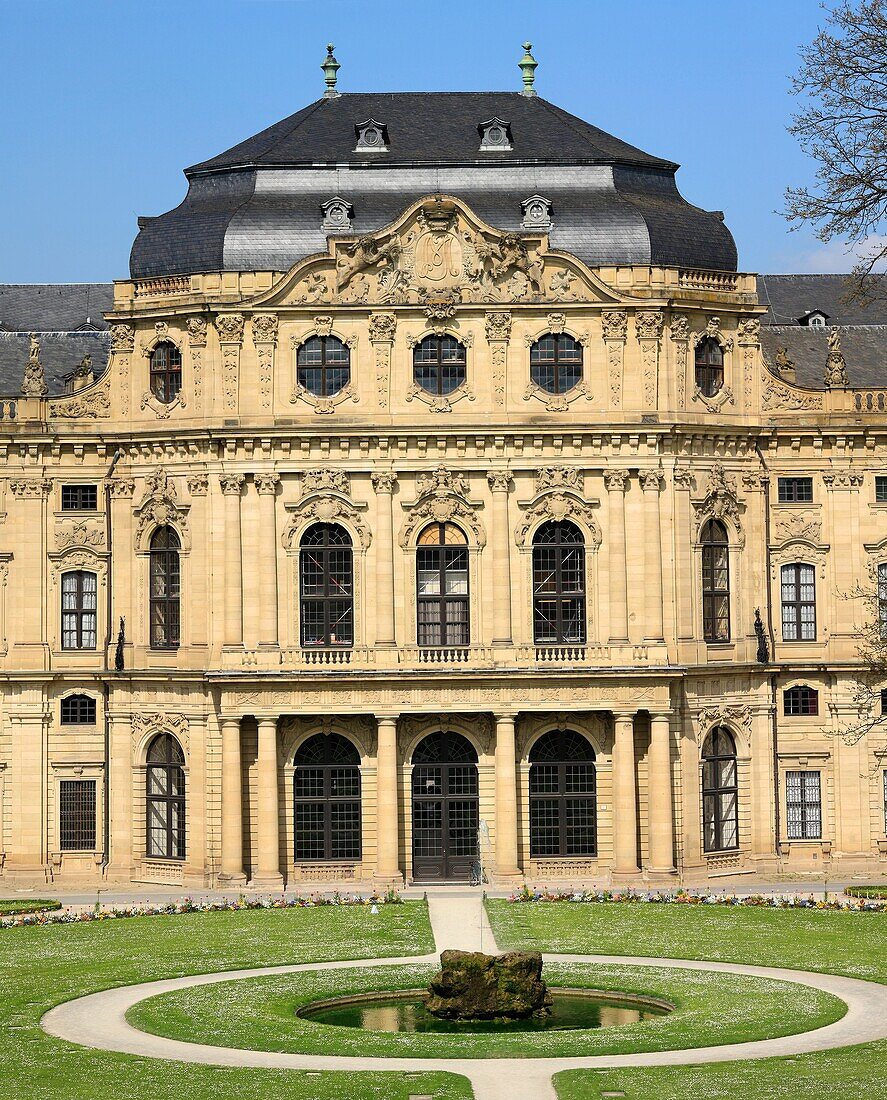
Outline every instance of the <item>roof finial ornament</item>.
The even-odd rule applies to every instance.
[[[333,54],[334,45],[331,43],[327,45],[327,56],[321,67],[324,73],[326,86],[326,90],[324,94],[324,98],[336,98],[341,94],[336,90],[337,78],[337,72],[341,66]]]
[[[533,58],[531,52],[532,44],[526,41],[523,45],[525,53],[518,65],[521,70],[524,86],[522,92],[523,96],[536,96],[537,93],[534,87],[535,71],[539,63]]]

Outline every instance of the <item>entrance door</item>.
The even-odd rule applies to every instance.
[[[467,738],[451,731],[442,731],[427,736],[417,747],[413,755],[412,792],[413,878],[419,881],[466,881],[476,854],[479,819],[477,754]]]

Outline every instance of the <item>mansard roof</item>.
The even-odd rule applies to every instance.
[[[108,327],[102,313],[113,309],[113,283],[69,283],[65,284],[0,284],[0,331],[15,332],[44,332],[104,330]]]
[[[536,193],[551,201],[551,246],[570,251],[591,266],[639,264],[737,270],[736,246],[720,212],[707,212],[687,203],[676,188],[676,163],[652,156],[540,98],[513,93],[359,93],[321,99],[223,153],[186,170],[190,190],[179,207],[156,218],[139,218],[140,231],[132,250],[130,266],[133,279],[220,270],[286,271],[305,256],[327,249],[322,204],[338,195],[353,207],[352,233],[367,234],[378,231],[418,198],[440,192],[463,198],[485,222],[507,231],[521,231],[523,201]],[[481,125],[494,117],[507,123],[511,137],[508,147],[481,149]],[[389,135],[385,150],[358,148],[358,127],[369,118],[375,120]]]
[[[795,380],[799,386],[820,390],[825,388],[824,380],[828,348],[829,327],[811,327],[791,324],[787,325],[763,325],[761,329],[761,342],[764,359],[773,371],[777,349],[783,347],[795,367]],[[850,388],[883,388],[887,383],[887,324],[840,326],[841,351],[845,359]]]
[[[850,288],[849,277],[843,274],[778,274],[757,276],[759,302],[770,309],[763,322],[768,325],[795,325],[812,312],[819,311],[827,316],[829,325],[840,327],[846,326],[887,325],[887,300],[877,300],[867,305],[849,301]]]
[[[40,359],[51,396],[63,394],[65,390],[64,378],[77,368],[86,355],[92,356],[92,367],[96,378],[105,371],[110,357],[110,332],[106,329],[99,331],[48,331],[45,327],[30,330],[39,333]],[[20,394],[24,371],[29,357],[29,333],[0,331],[0,395],[11,396]]]

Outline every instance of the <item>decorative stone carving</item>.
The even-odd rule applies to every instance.
[[[673,314],[670,321],[670,335],[672,340],[676,342],[689,340],[690,332],[689,321],[686,315],[680,314]]]
[[[724,351],[728,351],[732,350],[733,344],[732,338],[725,338],[721,330],[720,316],[710,316],[703,331],[691,333],[690,339],[694,348],[702,339],[709,338],[715,339]]]
[[[252,331],[253,341],[256,348],[259,370],[259,390],[261,407],[266,410],[271,410],[273,401],[274,350],[277,342],[278,330],[278,317],[274,314],[257,314],[252,317]]]
[[[150,408],[158,419],[168,419],[174,409],[187,407],[187,401],[183,390],[179,390],[172,402],[160,402],[151,390],[144,392],[140,402],[140,409]]]
[[[9,485],[12,492],[17,498],[28,499],[35,499],[48,497],[54,485],[51,479],[33,478],[18,478],[10,480]]]
[[[493,493],[504,492],[508,492],[509,488],[513,481],[513,476],[509,470],[499,470],[487,472],[487,481]]]
[[[112,353],[128,354],[132,352],[134,347],[135,332],[133,326],[123,323],[115,323],[110,326],[111,346]]]
[[[417,496],[421,497],[429,493],[439,492],[452,493],[467,497],[469,490],[468,484],[463,475],[443,464],[439,464],[433,471],[421,473],[416,480]]]
[[[626,469],[615,469],[605,471],[603,475],[605,486],[608,491],[624,491],[628,488],[628,484],[630,480],[630,471]]]
[[[833,471],[823,474],[823,480],[829,490],[836,489],[847,489],[856,488],[863,484],[864,480],[864,475],[860,472],[846,470],[841,471]]]
[[[363,549],[369,548],[371,540],[370,532],[360,513],[358,506],[337,494],[323,495],[313,493],[306,497],[302,497],[291,509],[292,517],[283,535],[283,546],[292,553],[298,550],[301,533],[304,528],[314,522],[333,523],[343,521],[355,531]]]
[[[743,343],[749,342],[754,343],[759,342],[761,322],[760,317],[754,316],[752,317],[742,317],[738,319],[737,336],[738,342]]]
[[[161,733],[168,733],[173,735],[179,743],[187,756],[190,747],[189,722],[185,715],[166,712],[144,712],[134,711],[131,717],[131,727],[134,747],[136,750],[147,745],[149,737]]]
[[[584,484],[583,472],[580,468],[563,466],[545,466],[538,470],[535,481],[535,490],[538,494],[550,489],[570,489],[581,494]]]
[[[135,481],[131,478],[124,478],[123,477],[110,479],[107,483],[111,498],[132,498],[135,488]]]
[[[548,231],[551,227],[551,212],[552,204],[550,200],[538,194],[534,194],[521,202],[521,206],[523,214],[522,223],[522,228],[529,230],[541,230]]]
[[[316,469],[305,471],[301,476],[300,491],[302,497],[317,493],[332,491],[340,493],[346,496],[350,496],[350,483],[348,474],[344,471],[326,467],[320,467]]]
[[[371,474],[371,482],[376,493],[392,495],[397,481],[397,474],[392,471],[384,471]]]
[[[664,320],[662,311],[639,311],[636,315],[635,323],[638,340],[658,340],[661,336]]]
[[[571,519],[579,520],[587,529],[586,544],[589,549],[597,550],[601,544],[601,534],[595,518],[592,505],[580,497],[568,492],[550,492],[540,498],[527,508],[515,530],[515,539],[518,546],[524,546],[529,531],[544,522]]]
[[[735,397],[731,388],[727,386],[722,386],[714,396],[710,397],[705,394],[698,385],[695,385],[692,397],[693,401],[703,404],[708,411],[715,412],[723,406],[728,404],[735,405]]]
[[[184,545],[189,539],[186,516],[188,505],[183,506],[178,503],[175,485],[163,468],[158,467],[147,476],[145,493],[134,511],[138,519],[134,540],[136,549],[140,551],[146,550],[148,545],[148,536],[155,528],[170,525],[177,529]]]
[[[742,474],[742,483],[744,488],[748,491],[753,491],[757,492],[762,491],[763,487],[762,480],[762,474],[758,471],[750,471]]]
[[[750,734],[752,725],[752,716],[751,709],[747,706],[717,706],[701,709],[698,716],[698,723],[700,732],[704,737],[713,727],[727,723]]]
[[[744,545],[744,536],[740,519],[740,513],[744,508],[738,500],[735,476],[725,473],[722,463],[715,463],[711,469],[705,494],[701,501],[693,501],[693,506],[699,530],[708,519],[730,520],[736,530],[740,541],[740,545]]]
[[[559,301],[566,302],[572,302],[580,300],[581,295],[574,290],[573,286],[579,281],[574,273],[565,269],[553,271],[550,277],[548,286],[550,296]]]
[[[187,480],[188,489],[191,496],[206,496],[209,488],[209,476],[203,472],[189,476]]]
[[[672,474],[674,483],[676,487],[686,490],[692,490],[695,484],[692,468],[676,465]]]
[[[826,388],[845,388],[849,386],[849,380],[847,372],[845,359],[841,351],[840,331],[836,326],[829,330],[827,339],[828,343],[828,352],[824,379]]]
[[[188,336],[190,345],[193,347],[205,345],[207,341],[208,319],[202,316],[193,316],[188,318],[186,325],[186,329]]]
[[[323,219],[321,225],[322,230],[329,232],[350,232],[352,228],[352,220],[354,212],[353,205],[345,199],[339,196],[335,196],[321,204],[321,210],[323,214]]]
[[[50,418],[72,419],[76,418],[103,419],[110,417],[111,413],[110,392],[110,372],[106,371],[101,380],[94,387],[81,391],[77,396],[59,400],[50,398],[49,409]]]
[[[405,401],[410,402],[417,399],[426,404],[431,411],[437,413],[450,413],[454,403],[464,398],[472,403],[477,397],[465,381],[449,394],[445,396],[430,393],[414,381],[409,387],[405,395]]]
[[[274,314],[257,314],[252,317],[251,327],[254,344],[267,343],[276,344],[278,334],[278,317]]]
[[[688,343],[690,334],[689,321],[686,315],[680,314],[672,314],[670,321],[670,336],[675,346],[675,368],[677,387],[677,407],[683,410],[685,402],[688,355]]]
[[[245,479],[243,474],[237,473],[226,473],[219,475],[219,481],[222,493],[225,495],[231,495],[240,496]]]
[[[77,521],[72,525],[61,529],[56,532],[56,545],[59,551],[74,546],[81,546],[99,549],[104,547],[104,533],[102,529],[85,521]]]
[[[661,492],[663,480],[661,472],[658,470],[642,470],[639,474],[639,479],[643,492]]]
[[[601,316],[603,337],[606,340],[625,340],[627,336],[627,313],[622,310],[604,310]]]
[[[254,484],[259,495],[267,495],[274,496],[276,492],[276,488],[280,481],[279,475],[274,472],[263,472],[254,474]]]
[[[791,540],[783,546],[778,547],[772,551],[770,559],[771,567],[771,577],[775,582],[779,577],[782,566],[803,563],[812,565],[818,572],[821,578],[825,579],[828,554],[828,546],[812,546],[805,542]]]
[[[369,339],[374,342],[394,340],[397,326],[397,319],[394,313],[386,312],[370,313],[369,320]]]
[[[456,315],[456,306],[454,300],[445,300],[435,301],[425,306],[424,311],[425,315],[428,320],[428,326],[438,335],[444,335],[448,327]]]
[[[45,397],[51,389],[46,384],[46,377],[43,372],[43,365],[40,360],[40,342],[32,332],[29,338],[28,361],[25,366],[22,381],[22,397]]]
[[[483,546],[486,540],[484,532],[476,516],[476,506],[466,499],[469,491],[467,482],[463,475],[441,464],[434,470],[420,474],[416,481],[417,495],[415,502],[403,505],[409,516],[401,533],[401,547],[410,546],[417,530],[430,522],[444,522],[458,521],[469,530],[478,546]]]
[[[647,310],[637,312],[635,319],[636,333],[641,346],[641,360],[643,371],[643,396],[644,408],[655,409],[658,381],[658,363],[659,345],[664,319],[661,311]]]
[[[240,344],[243,336],[244,322],[243,315],[238,313],[216,315],[215,326],[219,335],[220,342]]]
[[[762,390],[762,406],[765,411],[773,410],[778,411],[823,410],[823,395],[819,393],[804,392],[785,385],[774,378],[770,373],[766,372],[763,377]]]
[[[821,538],[822,522],[818,515],[811,513],[795,513],[776,517],[774,525],[774,542],[783,542],[798,539],[815,544],[819,543]]]
[[[333,319],[332,315],[316,315],[313,322],[316,335],[323,337],[327,337],[331,335],[333,324]]]

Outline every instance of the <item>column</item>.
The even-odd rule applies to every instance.
[[[514,714],[496,714],[495,718],[496,726],[495,769],[496,795],[495,850],[496,859],[495,874],[497,879],[510,879],[519,876],[518,857],[516,765],[515,720]]]
[[[614,712],[613,785],[614,860],[613,874],[638,874],[637,823],[637,803],[635,779],[634,714],[630,712]]]
[[[666,714],[651,714],[651,738],[648,762],[648,833],[649,871],[674,874],[674,843],[672,773],[670,754],[670,716]]]
[[[403,881],[399,863],[399,824],[397,740],[397,719],[393,716],[380,716],[376,719],[378,724],[377,747],[377,869],[374,877],[388,882]]]
[[[12,737],[11,770],[8,780],[11,788],[12,818],[12,839],[7,866],[10,871],[42,872],[47,862],[46,790],[47,786],[47,744],[50,715],[36,698],[32,705],[16,713],[7,714]],[[39,689],[26,694],[39,695]]]
[[[240,718],[225,718],[221,720],[222,746],[221,862],[220,881],[227,885],[240,885],[244,883],[243,854],[242,777]]]
[[[11,521],[12,530],[5,537],[15,539],[16,546],[9,585],[16,596],[9,607],[12,613],[8,636],[14,640],[13,667],[20,669],[40,669],[48,667],[49,657],[46,628],[48,614],[54,614],[58,620],[61,599],[60,584],[56,588],[56,606],[50,609],[47,594],[47,565],[46,561],[47,501],[53,487],[51,479],[35,478],[12,479],[9,484],[16,502]],[[100,608],[97,621],[102,621]]]
[[[663,592],[660,507],[661,474],[657,471],[643,471],[640,476],[643,491],[644,509],[645,619],[645,641],[663,641]]]
[[[372,474],[372,481],[377,497],[376,578],[376,646],[392,646],[396,645],[395,628],[394,584],[394,552],[392,500],[396,476],[392,471]]]
[[[277,719],[273,717],[258,717],[258,787],[257,798],[258,808],[257,819],[258,827],[257,864],[252,883],[256,887],[273,889],[283,887],[283,878],[280,872],[277,733]]]
[[[605,471],[604,479],[608,494],[608,511],[609,587],[610,643],[624,643],[628,641],[626,550],[625,519],[625,501],[624,496],[630,474],[627,470]]]
[[[492,471],[487,475],[493,498],[492,518],[493,612],[493,646],[510,646],[512,642],[511,588],[510,565],[510,542],[508,508],[509,486],[513,479],[509,470]]]
[[[243,646],[242,582],[241,514],[241,490],[244,479],[242,474],[221,474],[220,485],[225,498],[224,522],[225,554],[224,624],[224,645],[229,646]]]
[[[199,473],[188,477],[187,481],[191,502],[189,517],[192,533],[192,558],[189,572],[191,596],[189,609],[191,644],[197,646],[206,646],[208,638],[208,624],[211,607],[209,596],[209,580],[212,573],[211,548],[207,528],[207,498],[209,479],[205,473]],[[117,528],[115,523],[115,541]]]
[[[275,472],[254,474],[254,482],[259,498],[259,612],[260,616],[259,635],[259,646],[277,647],[279,643],[278,626],[277,538],[276,534],[275,497],[279,477]]]
[[[109,774],[107,778],[109,785],[109,832],[110,844],[109,863],[112,874],[128,879],[132,877],[133,865],[132,838],[132,803],[133,781],[131,702],[125,688],[121,690],[116,681],[112,689],[109,720]]]

